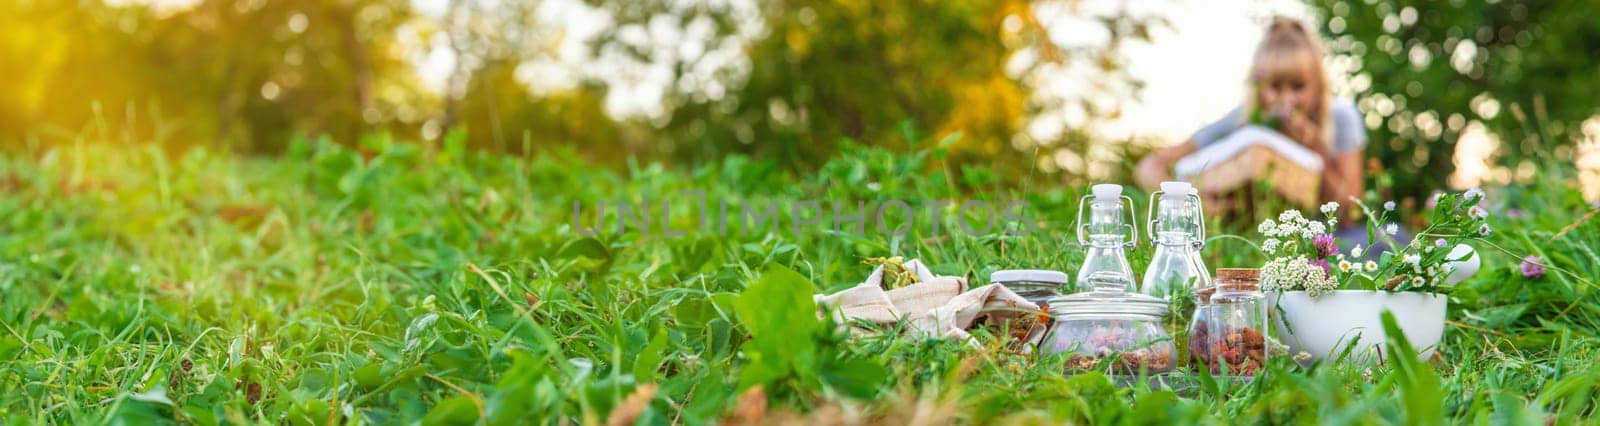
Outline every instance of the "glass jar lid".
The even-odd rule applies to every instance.
[[[1017,270],[1001,270],[993,272],[990,276],[990,283],[1027,282],[1050,283],[1059,284],[1065,284],[1069,282],[1067,274],[1058,271],[1048,270],[1019,269]]]
[[[1217,288],[1213,286],[1209,287],[1206,287],[1195,290],[1193,296],[1198,304],[1202,305],[1211,303],[1211,299],[1217,290]]]
[[[1099,272],[1087,279],[1094,286],[1094,290],[1053,298],[1049,302],[1051,315],[1138,315],[1157,320],[1166,315],[1169,310],[1167,302],[1162,299],[1138,293],[1130,293],[1126,291],[1132,278],[1117,273]]]
[[[1248,281],[1255,281],[1259,280],[1260,274],[1260,270],[1256,268],[1219,268],[1217,271],[1217,279]]]
[[[1218,291],[1229,292],[1243,291],[1246,292],[1255,292],[1260,290],[1260,270],[1255,268],[1220,268],[1216,270],[1216,286]]]

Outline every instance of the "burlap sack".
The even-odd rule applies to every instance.
[[[911,260],[902,265],[918,277],[918,283],[887,291],[882,288],[883,268],[879,267],[860,285],[829,295],[814,295],[819,308],[830,310],[841,324],[853,320],[861,320],[881,324],[893,324],[904,318],[912,329],[925,336],[965,339],[971,335],[967,332],[985,318],[991,323],[1009,321],[1040,314],[1037,306],[1001,285],[992,284],[970,290],[966,289],[966,281],[963,277],[935,276],[917,260]],[[1041,334],[1043,330],[1034,330],[1040,333],[1029,332],[1030,337]]]

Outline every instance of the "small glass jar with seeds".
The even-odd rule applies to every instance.
[[[1062,272],[1050,270],[1000,270],[990,274],[990,282],[1000,284],[1042,308],[1047,308],[1049,300],[1062,295],[1061,290],[1068,282],[1068,275]]]
[[[1259,270],[1246,268],[1224,268],[1217,271],[1215,292],[1211,294],[1203,315],[1204,320],[1190,337],[1191,341],[1204,341],[1205,345],[1198,354],[1199,362],[1205,362],[1208,369],[1216,374],[1251,376],[1264,368],[1267,357],[1267,320],[1268,309],[1266,296],[1259,290]]]

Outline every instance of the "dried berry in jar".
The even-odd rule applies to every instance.
[[[1225,268],[1217,270],[1217,283],[1215,292],[1210,296],[1203,316],[1197,316],[1195,330],[1190,337],[1190,353],[1197,363],[1203,363],[1211,371],[1218,374],[1239,375],[1255,375],[1267,360],[1266,330],[1267,324],[1267,305],[1265,297],[1259,290],[1259,271],[1255,269]]]
[[[1068,369],[1087,370],[1100,367],[1103,360],[1111,359],[1110,369],[1114,372],[1122,374],[1136,374],[1141,371],[1158,372],[1170,370],[1173,366],[1175,351],[1170,342],[1141,336],[1137,324],[1118,321],[1113,321],[1108,324],[1095,326],[1079,341],[1087,343],[1080,347],[1063,349],[1073,349],[1073,355],[1068,358],[1066,365]]]
[[[1167,302],[1150,296],[1124,291],[1127,277],[1095,277],[1096,290],[1051,299],[1049,310],[1054,320],[1050,332],[1040,346],[1040,355],[1065,354],[1065,366],[1069,370],[1106,369],[1118,374],[1163,373],[1172,370],[1178,355],[1170,335],[1162,326],[1161,320],[1168,312]]]

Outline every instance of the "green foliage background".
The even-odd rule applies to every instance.
[[[527,81],[559,78],[523,69],[525,64],[556,60],[570,29],[540,13],[550,2],[445,1],[442,12],[421,13],[407,0],[350,0],[293,2],[206,0],[173,11],[139,2],[114,7],[96,0],[17,0],[0,6],[0,88],[10,95],[0,100],[0,145],[64,144],[88,127],[115,131],[122,142],[153,141],[174,147],[205,144],[240,152],[281,153],[290,137],[327,135],[348,144],[374,132],[435,144],[450,129],[467,128],[469,145],[517,154],[571,146],[589,162],[620,168],[629,158],[689,166],[713,163],[730,153],[779,158],[787,170],[816,170],[846,138],[903,151],[911,148],[904,132],[962,135],[949,147],[958,175],[966,164],[1000,164],[1000,179],[1014,183],[1037,171],[1071,183],[1125,176],[1127,163],[1163,141],[1106,140],[1094,131],[1138,98],[1142,84],[1127,73],[1123,46],[1146,41],[1167,22],[1162,15],[1092,7],[1076,0],[760,2],[589,1],[581,6],[607,17],[584,45],[587,62],[616,72],[579,73],[554,90],[529,91]],[[1498,138],[1495,181],[1532,180],[1540,161],[1563,161],[1577,154],[1585,122],[1600,113],[1600,34],[1592,1],[1425,2],[1316,0],[1308,2],[1337,62],[1353,73],[1344,91],[1356,96],[1371,128],[1369,155],[1395,178],[1379,184],[1401,197],[1420,197],[1449,183],[1457,137],[1478,123]],[[640,115],[618,115],[606,107],[606,98],[655,67],[667,78],[660,105]],[[428,89],[414,69],[417,53],[431,46],[459,57],[441,91]],[[1068,112],[1085,119],[1050,140],[1036,140],[1020,130],[1032,119]],[[1053,19],[1072,18],[1068,32],[1106,34],[1103,43],[1059,45],[1037,14]],[[1081,74],[1087,91],[1059,97],[1038,92],[1045,79]],[[693,49],[658,45],[658,35],[698,30]],[[712,51],[733,48],[731,62]]]
[[[1005,352],[1000,339],[980,331],[976,346],[893,333],[852,337],[815,315],[808,296],[857,284],[870,269],[863,258],[919,257],[941,274],[981,277],[1009,267],[1072,270],[1083,255],[1067,231],[1083,179],[1116,178],[1146,146],[1096,138],[1093,125],[1115,118],[1141,87],[1126,74],[1120,49],[1164,24],[1161,15],[1090,15],[1079,1],[765,1],[754,11],[728,3],[589,1],[614,20],[585,49],[667,67],[672,81],[655,116],[613,118],[604,104],[613,82],[589,77],[550,93],[523,91],[519,66],[552,57],[564,33],[538,17],[538,2],[447,2],[443,17],[428,17],[403,0],[207,1],[174,12],[88,0],[15,0],[0,3],[0,214],[0,419],[7,423],[276,423],[598,423],[627,407],[641,424],[710,424],[754,415],[766,421],[904,423],[931,416],[975,423],[1117,423],[1528,424],[1593,422],[1600,399],[1600,302],[1595,301],[1597,211],[1576,189],[1570,156],[1597,102],[1593,5],[1585,2],[1313,2],[1334,51],[1359,66],[1355,91],[1373,121],[1373,184],[1395,196],[1422,194],[1442,186],[1453,136],[1476,120],[1503,140],[1503,165],[1539,172],[1489,189],[1495,233],[1483,248],[1485,271],[1452,291],[1448,330],[1436,359],[1371,367],[1328,363],[1305,369],[1280,360],[1253,383],[1200,379],[1182,389],[1152,389],[1146,380],[1064,372],[1059,361]],[[907,237],[832,231],[655,236],[609,232],[585,238],[570,224],[573,203],[666,197],[691,189],[728,202],[783,200],[1029,201],[1041,233],[955,234],[956,220],[983,221],[954,208],[923,218]],[[715,72],[721,96],[685,79],[704,55],[663,56],[628,34],[656,26],[687,27],[708,21],[710,40],[735,44],[747,64]],[[1212,268],[1262,263],[1244,215],[1214,221],[1206,260]],[[425,89],[403,53],[405,45],[441,41],[463,58],[440,94]],[[1087,20],[1111,36],[1103,46],[1058,46],[1048,40],[1037,11],[1042,7]],[[1093,70],[1095,92],[1054,99],[1037,94],[1041,77],[1082,65]],[[1028,118],[1081,108],[1089,121],[1052,141],[1018,135]],[[1553,271],[1541,279],[1524,278],[1517,265],[1528,254],[1543,257]],[[682,202],[671,211],[672,229],[690,229],[696,218]],[[1456,66],[1449,60],[1467,40],[1480,52]],[[1043,168],[1059,152],[1081,163]],[[1110,172],[1091,173],[1090,163],[1116,164]],[[1134,267],[1142,270],[1148,253],[1135,250]],[[1394,111],[1376,113],[1381,97]]]
[[[1316,0],[1308,3],[1326,19],[1321,24],[1331,52],[1352,58],[1361,87],[1353,87],[1362,110],[1369,116],[1370,145],[1367,153],[1396,175],[1391,187],[1400,195],[1420,197],[1448,184],[1457,139],[1470,123],[1481,123],[1501,140],[1494,163],[1510,169],[1507,177],[1526,182],[1539,176],[1536,165],[1573,159],[1576,141],[1584,140],[1583,124],[1600,114],[1600,34],[1600,26],[1593,17],[1600,13],[1600,4],[1587,1],[1449,1],[1445,2]],[[1380,102],[1393,108],[1379,108]]]
[[[327,135],[348,144],[374,132],[434,143],[450,129],[468,128],[467,144],[503,152],[534,152],[562,146],[575,148],[587,161],[619,168],[631,158],[689,165],[713,163],[729,153],[777,157],[788,170],[815,170],[845,137],[905,151],[907,131],[963,135],[949,147],[958,165],[997,162],[1025,172],[1060,149],[1078,153],[1073,177],[1086,176],[1090,159],[1121,158],[1147,148],[1092,139],[1080,128],[1057,140],[1030,140],[1019,131],[1030,117],[1080,106],[1091,124],[1116,116],[1123,100],[1136,97],[1139,85],[1124,72],[1121,45],[1148,38],[1162,17],[1081,11],[1075,1],[887,2],[716,2],[596,1],[584,5],[610,18],[586,45],[588,61],[622,72],[662,65],[669,78],[660,106],[643,116],[616,116],[604,103],[621,79],[588,74],[572,76],[574,85],[536,93],[528,89],[522,65],[556,59],[567,29],[538,12],[545,2],[446,2],[444,13],[420,13],[406,0],[353,0],[298,2],[203,0],[193,7],[168,10],[139,3],[112,7],[95,0],[19,0],[0,7],[0,72],[8,76],[0,88],[16,95],[0,99],[0,141],[9,146],[69,143],[86,126],[115,130],[124,142],[152,140],[175,148],[204,143],[240,152],[281,153],[290,137]],[[1061,46],[1051,41],[1033,11],[1046,4],[1060,8],[1055,14],[1085,17],[1110,38],[1103,45]],[[426,89],[413,68],[417,46],[442,48],[461,60],[450,71],[442,93]],[[1084,66],[1095,91],[1064,98],[1035,95],[1039,77]],[[687,31],[708,27],[698,51],[655,44],[661,27]],[[728,45],[737,59],[719,69],[712,50]],[[1015,181],[1016,172],[998,176]]]

